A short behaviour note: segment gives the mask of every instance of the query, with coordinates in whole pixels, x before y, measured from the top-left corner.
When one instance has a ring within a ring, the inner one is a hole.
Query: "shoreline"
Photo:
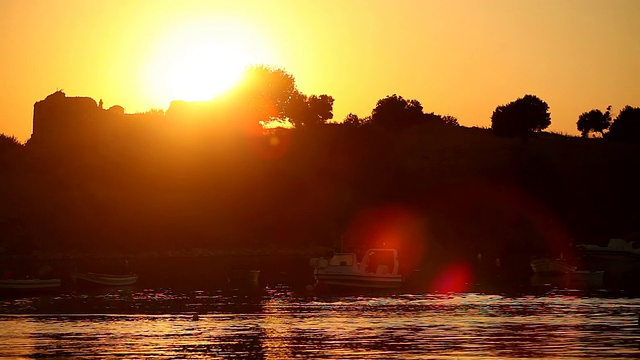
[[[30,254],[0,254],[0,259],[25,260],[72,260],[95,259],[101,260],[124,259],[160,259],[205,258],[228,257],[226,256],[238,257],[261,256],[306,256],[313,257],[324,253],[331,248],[318,246],[319,247],[299,248],[244,248],[222,249],[205,249],[201,248],[159,251],[117,252],[78,252],[74,251],[66,252],[53,252],[35,251]]]

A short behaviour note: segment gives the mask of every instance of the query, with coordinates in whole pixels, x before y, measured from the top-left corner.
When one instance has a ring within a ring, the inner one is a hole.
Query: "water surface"
[[[620,359],[640,358],[640,328],[639,323],[640,299],[609,296],[605,293],[587,296],[578,292],[551,292],[546,294],[510,296],[471,293],[453,294],[388,294],[314,295],[294,291],[285,286],[247,291],[229,290],[192,291],[165,289],[126,289],[50,296],[3,298],[0,303],[0,358],[76,357],[97,359],[118,358],[200,358],[275,359],[307,358],[330,359]]]

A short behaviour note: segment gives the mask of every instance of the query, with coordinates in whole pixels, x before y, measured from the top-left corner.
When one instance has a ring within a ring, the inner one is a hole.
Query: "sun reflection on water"
[[[137,301],[134,313],[101,313],[11,314],[14,304],[38,306],[37,300],[14,299],[2,302],[0,323],[0,357],[13,358],[56,357],[129,358],[242,358],[289,359],[294,358],[369,359],[424,359],[500,359],[540,358],[553,359],[605,357],[611,359],[624,359],[640,356],[637,344],[640,299],[583,297],[566,294],[510,297],[494,295],[451,293],[372,296],[317,297],[297,296],[285,288],[255,294],[206,292],[176,293],[165,290],[147,290],[130,295],[113,293],[91,297],[61,297],[51,300],[73,305],[77,301],[111,305],[104,309],[125,309],[117,302]]]

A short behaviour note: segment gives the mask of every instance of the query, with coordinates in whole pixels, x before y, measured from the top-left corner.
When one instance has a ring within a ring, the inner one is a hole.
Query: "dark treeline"
[[[33,137],[24,145],[7,136],[0,136],[0,255],[39,253],[137,253],[200,249],[223,251],[254,249],[265,250],[383,246],[396,246],[408,265],[415,266],[422,261],[450,259],[501,258],[505,267],[527,268],[529,255],[570,253],[577,243],[605,243],[609,237],[622,237],[638,230],[640,193],[635,168],[640,153],[637,143],[572,137],[544,133],[549,106],[528,94],[514,111],[509,104],[497,108],[493,116],[494,130],[462,127],[454,117],[425,112],[420,102],[393,95],[380,100],[365,119],[350,113],[344,123],[331,124],[333,99],[329,95],[307,96],[297,91],[292,77],[283,71],[260,67],[253,83],[222,104],[174,102],[167,112],[153,111],[146,114],[124,115],[120,108],[103,109],[94,102],[86,106],[105,121],[89,120],[91,130],[100,125],[100,131],[56,131],[43,125],[62,121],[60,117],[85,115],[61,110],[72,99],[56,93],[36,105]],[[524,126],[512,126],[527,108],[531,103],[544,123]],[[261,129],[259,122],[289,121],[291,128]]]

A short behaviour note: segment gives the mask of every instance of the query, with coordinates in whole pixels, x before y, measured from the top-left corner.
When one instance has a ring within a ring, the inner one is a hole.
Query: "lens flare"
[[[430,291],[433,292],[445,293],[452,292],[470,292],[473,288],[473,282],[474,278],[472,268],[465,262],[456,262],[447,266],[436,275],[431,285]]]
[[[290,132],[286,131],[278,131],[276,128],[271,130],[267,130],[267,134],[261,134],[254,136],[248,138],[251,152],[258,158],[266,160],[271,160],[280,158],[288,151],[290,143]]]
[[[398,252],[401,262],[406,269],[414,268],[422,260],[427,247],[428,239],[425,220],[420,214],[406,206],[398,205],[388,205],[364,211],[357,215],[348,230],[346,237],[348,243],[357,248],[395,248]]]

